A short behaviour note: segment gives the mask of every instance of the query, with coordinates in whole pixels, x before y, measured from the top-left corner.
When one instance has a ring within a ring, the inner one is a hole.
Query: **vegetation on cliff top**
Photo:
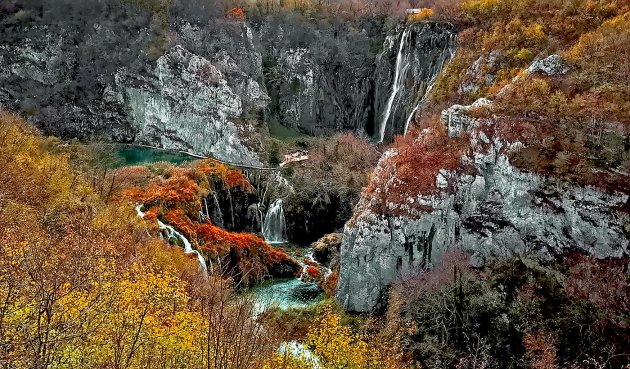
[[[393,146],[397,154],[382,164],[380,171],[364,192],[372,209],[378,213],[394,215],[410,215],[432,210],[416,200],[419,195],[430,195],[438,190],[436,182],[440,170],[469,172],[460,159],[470,152],[467,137],[455,138],[447,137],[444,123],[439,120],[440,112],[454,104],[469,105],[481,96],[492,101],[490,107],[469,110],[468,115],[492,122],[474,128],[492,139],[522,144],[523,148],[507,151],[513,165],[523,170],[568,180],[577,184],[594,186],[607,191],[630,193],[630,89],[628,53],[630,38],[630,3],[622,1],[573,0],[569,1],[507,0],[435,0],[420,3],[434,11],[433,19],[453,22],[460,29],[457,52],[437,80],[425,109],[416,118],[416,128],[403,138],[398,138]],[[534,61],[552,54],[559,54],[566,64],[567,73],[550,76],[525,71]]]

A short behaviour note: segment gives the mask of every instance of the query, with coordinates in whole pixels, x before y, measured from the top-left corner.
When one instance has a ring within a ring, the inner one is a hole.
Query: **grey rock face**
[[[172,149],[191,151],[198,154],[206,154],[229,161],[241,163],[260,164],[256,154],[242,144],[240,138],[239,127],[230,120],[240,117],[242,110],[241,97],[232,91],[222,73],[207,60],[189,52],[180,46],[175,46],[164,55],[158,59],[151,76],[135,78],[122,72],[117,75],[116,82],[118,95],[130,109],[130,115],[137,133],[135,138],[136,142]]]
[[[317,88],[315,76],[320,76],[321,72],[319,68],[314,62],[309,50],[304,48],[285,50],[281,51],[276,65],[273,69],[273,74],[279,76],[282,92],[278,97],[277,102],[282,124],[291,128],[307,131],[315,124],[317,117]]]
[[[465,112],[472,108],[490,107],[491,103],[490,101],[484,98],[480,98],[471,105],[470,106],[454,105],[449,108],[442,111],[441,115],[441,119],[447,128],[449,137],[460,137],[462,133],[466,132],[479,124],[479,120],[471,117]]]
[[[294,130],[310,134],[329,134],[344,130],[362,132],[373,122],[374,78],[374,60],[382,42],[382,25],[375,25],[376,21],[368,22],[364,29],[356,29],[348,25],[340,24],[333,26],[322,24],[296,24],[292,19],[270,19],[257,28],[263,54],[263,67],[266,87],[271,100],[268,110],[267,121],[281,124]]]
[[[499,50],[494,50],[488,54],[480,56],[468,69],[458,89],[459,94],[477,93],[481,87],[486,87],[492,85],[496,79],[496,74],[505,60],[503,53]]]
[[[184,22],[178,29],[178,35],[184,48],[207,59],[221,71],[231,89],[241,97],[244,114],[255,114],[266,108],[269,103],[269,98],[267,94],[263,76],[261,46],[257,39],[255,30],[245,23],[226,23],[219,27],[210,25],[206,27],[194,26]]]
[[[399,39],[405,27],[394,29],[385,43],[382,20],[365,20],[360,24],[316,24],[306,20],[280,16],[267,18],[251,25],[243,22],[212,22],[196,25],[183,22],[174,26],[168,40],[159,39],[154,31],[141,21],[137,28],[128,28],[105,16],[78,29],[72,25],[47,26],[26,24],[0,47],[0,102],[8,108],[28,114],[32,122],[49,134],[86,139],[106,139],[129,143],[141,143],[214,155],[229,161],[240,159],[250,163],[257,162],[254,153],[261,150],[261,140],[253,125],[263,123],[279,124],[307,134],[329,134],[346,130],[373,135],[381,124],[384,104],[390,94]],[[410,26],[404,50],[404,70],[401,90],[396,99],[386,137],[401,133],[437,75],[454,50],[455,34],[450,25],[419,23]],[[203,72],[196,76],[202,67],[220,72],[218,81],[204,81]],[[192,54],[176,58],[173,46]],[[155,67],[162,48],[169,46],[167,54],[159,58],[160,68]]]
[[[121,142],[138,143],[211,155],[223,160],[249,164],[260,164],[256,151],[260,145],[255,128],[247,122],[246,115],[255,116],[267,106],[269,99],[262,81],[261,56],[251,49],[256,47],[251,29],[242,24],[234,25],[233,36],[234,46],[227,49],[215,49],[211,59],[192,53],[177,44],[154,62],[142,52],[156,42],[148,29],[142,29],[133,36],[125,35],[117,36],[116,23],[103,25],[97,23],[80,33],[69,27],[51,27],[41,26],[25,27],[11,41],[0,46],[0,103],[11,109],[25,112],[31,121],[48,133],[68,137],[107,139]],[[191,41],[204,32],[185,23],[176,33],[183,41]],[[122,39],[129,43],[127,51],[119,53],[119,49],[103,50],[98,62],[91,62],[86,58],[111,44],[119,45]],[[21,32],[29,37],[20,39]],[[248,65],[251,59],[256,66]]]
[[[562,75],[568,73],[570,69],[564,60],[558,55],[555,54],[541,60],[535,61],[528,69],[528,73],[540,73],[549,76],[555,76]]]
[[[473,265],[481,266],[490,258],[501,258],[522,254],[535,253],[545,260],[569,251],[580,250],[600,258],[626,256],[630,254],[628,237],[624,230],[625,216],[613,209],[629,200],[627,195],[603,193],[593,188],[585,188],[535,174],[523,172],[511,165],[506,155],[509,150],[519,148],[519,143],[507,143],[497,138],[487,137],[483,132],[474,129],[478,123],[492,124],[491,120],[480,122],[465,116],[466,107],[458,107],[443,115],[462,124],[449,125],[449,133],[456,135],[466,128],[471,134],[471,150],[463,160],[478,172],[473,175],[441,171],[435,180],[439,191],[431,195],[418,195],[413,201],[431,207],[433,211],[400,216],[386,217],[371,210],[369,194],[364,194],[351,221],[346,224],[342,243],[340,278],[336,298],[347,310],[361,312],[375,312],[385,307],[388,284],[400,278],[406,277],[437,264],[447,248],[456,246],[470,252]],[[376,177],[382,176],[395,151],[389,151],[381,160],[375,173]],[[395,183],[395,177],[385,179],[390,183]],[[393,209],[398,204],[387,204]]]

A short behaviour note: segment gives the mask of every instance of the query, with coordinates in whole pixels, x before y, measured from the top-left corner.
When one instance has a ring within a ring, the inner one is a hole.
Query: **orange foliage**
[[[407,16],[407,20],[411,22],[418,21],[433,17],[435,16],[435,12],[432,9],[428,8],[421,8],[419,13],[410,14]]]
[[[165,222],[170,224],[187,237],[196,249],[206,254],[211,261],[225,259],[230,268],[229,272],[240,277],[242,282],[248,284],[267,274],[285,274],[289,271],[298,269],[297,263],[281,250],[272,248],[259,237],[253,234],[229,232],[209,223],[196,222],[202,199],[211,191],[219,189],[229,190],[238,189],[251,192],[251,186],[241,171],[232,169],[221,163],[209,159],[197,161],[186,167],[179,167],[166,163],[159,163],[139,169],[141,167],[123,168],[118,171],[128,187],[122,189],[116,196],[142,203],[146,207],[150,207],[145,216],[146,220],[154,220],[163,215]]]
[[[436,129],[429,129],[419,133],[413,129],[405,136],[396,136],[394,146],[396,153],[384,166],[365,191],[377,200],[371,203],[373,210],[379,213],[395,215],[401,212],[407,212],[411,209],[423,212],[432,211],[428,206],[420,204],[416,200],[419,195],[428,195],[437,191],[436,179],[440,170],[447,170],[452,171],[460,168],[460,160],[469,147],[468,137],[451,138]],[[393,208],[387,203],[393,204],[398,208]]]
[[[307,268],[306,271],[308,275],[314,278],[320,278],[321,276],[321,272],[316,268],[311,266]]]
[[[212,259],[227,259],[234,268],[233,272],[242,276],[242,283],[249,284],[274,271],[282,273],[283,266],[289,266],[294,270],[299,269],[296,262],[283,250],[271,247],[262,239],[254,234],[229,232],[209,223],[197,224],[197,235],[200,246],[199,250],[208,253]]]
[[[319,266],[320,265],[316,262],[309,259],[306,259],[305,257],[304,261],[306,264],[312,267],[318,268]]]
[[[181,209],[173,209],[166,213],[165,218],[167,222],[176,228],[181,232],[185,234],[189,238],[197,238],[196,225],[191,221]]]
[[[339,270],[334,270],[321,284],[321,286],[327,296],[333,296],[338,286],[339,278]]]
[[[158,208],[154,206],[145,212],[144,219],[151,221],[156,221],[158,217]]]
[[[245,10],[241,7],[237,7],[232,9],[231,9],[228,14],[228,17],[237,19],[241,19],[241,20],[245,19],[246,15]]]
[[[537,331],[530,334],[526,334],[523,340],[524,345],[527,350],[527,355],[531,361],[532,369],[554,369],[558,368],[557,361],[557,356],[553,338],[551,334],[541,331]]]
[[[206,174],[210,178],[222,182],[226,187],[228,189],[239,187],[244,189],[247,191],[251,191],[252,189],[251,185],[241,171],[232,169],[226,165],[207,158],[206,160],[200,161],[196,163],[194,168],[202,173]]]

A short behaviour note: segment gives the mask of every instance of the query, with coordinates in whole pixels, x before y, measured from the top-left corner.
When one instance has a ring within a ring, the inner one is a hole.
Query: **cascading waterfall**
[[[379,142],[383,142],[388,121],[389,120],[395,99],[399,92],[402,84],[402,76],[405,74],[401,71],[409,64],[402,65],[404,60],[403,53],[404,49],[411,26],[408,26],[402,34],[396,61],[395,71],[391,94],[388,99],[382,121],[380,126],[379,137]]]
[[[422,97],[416,105],[407,119],[405,123],[404,131],[404,135],[406,135],[408,131],[411,121],[414,117],[416,113],[423,105],[429,96],[435,84],[440,73],[439,73],[444,67],[446,63],[454,57],[455,53],[455,48],[453,47],[456,36],[455,34],[451,34],[449,43],[445,45],[444,53],[443,51],[442,55],[445,56],[437,63],[438,67],[432,74],[434,74],[430,81],[426,90]],[[448,57],[446,53],[448,47]]]
[[[282,199],[277,199],[271,204],[263,221],[263,235],[266,242],[273,244],[283,243],[286,242],[286,224]]]
[[[173,237],[178,238],[181,240],[184,246],[184,253],[189,254],[195,254],[197,258],[202,269],[207,273],[207,268],[206,263],[202,255],[198,251],[193,249],[190,242],[184,235],[177,231],[171,226],[164,223],[157,219],[158,225],[160,230],[166,230],[169,238]],[[139,217],[144,218],[145,214],[141,209],[143,205],[141,204],[136,206],[136,211]],[[212,267],[212,263],[209,259],[211,269]]]
[[[308,249],[303,258],[304,261],[300,262],[302,269],[302,273],[300,277],[302,279],[306,278],[307,273],[307,269],[310,265],[306,261],[319,265],[319,269],[323,272],[323,276],[325,280],[332,273],[331,269],[320,264],[314,258],[314,253],[313,249]]]

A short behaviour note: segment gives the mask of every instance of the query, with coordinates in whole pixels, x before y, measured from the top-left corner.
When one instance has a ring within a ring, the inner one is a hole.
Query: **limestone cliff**
[[[253,164],[260,163],[256,153],[242,143],[241,136],[247,136],[241,131],[254,131],[254,127],[241,122],[240,126],[233,122],[242,115],[242,101],[240,96],[232,91],[223,73],[206,59],[193,54],[179,46],[175,46],[158,59],[152,73],[147,76],[139,77],[127,74],[122,69],[116,76],[116,89],[107,89],[105,99],[111,99],[129,108],[133,127],[136,132],[135,142],[167,148],[188,151],[199,154],[210,155],[228,161]],[[251,101],[264,100],[264,94],[255,81],[248,81],[251,86],[247,93]]]
[[[611,193],[520,170],[510,163],[509,153],[522,147],[519,142],[511,142],[495,132],[493,119],[477,119],[472,116],[475,109],[490,106],[491,102],[482,98],[471,106],[453,106],[442,113],[442,122],[451,137],[466,135],[469,140],[469,148],[461,159],[463,170],[440,170],[435,178],[416,178],[435,182],[435,192],[411,194],[403,202],[387,201],[383,207],[374,206],[379,201],[378,192],[387,193],[390,200],[393,193],[400,191],[396,163],[398,151],[393,148],[383,156],[375,172],[373,183],[363,195],[351,221],[346,224],[342,241],[340,278],[336,298],[348,311],[373,312],[384,308],[388,285],[398,279],[411,276],[438,263],[447,248],[458,247],[470,252],[473,265],[481,266],[488,258],[501,258],[515,255],[534,254],[543,259],[550,259],[571,251],[582,251],[600,258],[629,256],[628,214],[618,210],[628,202],[628,195],[620,193]],[[564,69],[556,63],[557,68],[547,64],[554,60],[536,64],[550,73]],[[416,140],[423,140],[431,131],[426,128]]]
[[[73,20],[53,26],[32,21],[18,22],[0,49],[0,104],[25,115],[46,133],[71,138],[108,140],[152,145],[210,155],[229,161],[257,163],[262,149],[260,132],[269,124],[279,124],[302,133],[319,135],[348,130],[377,138],[388,101],[396,85],[397,91],[391,104],[391,118],[385,134],[387,140],[404,131],[405,124],[391,123],[410,116],[454,50],[455,34],[451,26],[438,23],[418,23],[386,30],[382,20],[370,19],[354,24],[327,25],[277,16],[250,23],[241,21],[213,22],[206,24],[174,23],[167,38],[143,22],[129,27],[104,15],[104,19]],[[396,64],[402,41],[404,65]],[[401,78],[392,83],[398,66]],[[2,20],[14,22],[13,14]]]

